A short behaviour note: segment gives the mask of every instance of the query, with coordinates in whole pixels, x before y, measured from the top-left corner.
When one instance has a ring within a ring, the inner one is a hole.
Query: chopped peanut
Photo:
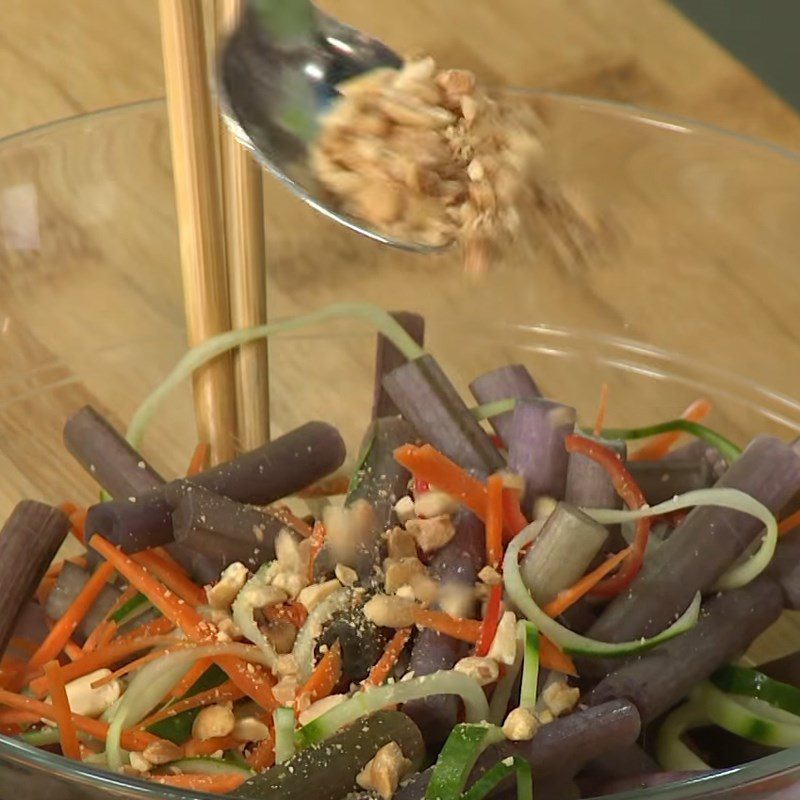
[[[416,517],[429,518],[454,514],[459,508],[459,504],[457,500],[447,493],[437,490],[431,490],[421,494],[414,502],[414,509]]]
[[[335,576],[343,586],[353,586],[356,582],[358,578],[358,575],[356,571],[350,567],[340,563],[336,565],[334,572]]]
[[[496,569],[490,565],[485,565],[478,573],[478,579],[485,584],[489,586],[494,586],[502,583],[502,577]]]
[[[473,586],[454,582],[449,582],[439,586],[438,597],[438,602],[441,609],[451,616],[459,618],[471,618],[475,612],[475,595]]]
[[[552,683],[545,687],[542,694],[542,698],[548,710],[556,717],[560,716],[572,710],[578,702],[580,695],[580,690],[576,687],[569,687],[565,681],[558,681]]]
[[[152,768],[153,764],[141,754],[135,751],[132,751],[129,756],[130,767],[137,773],[147,773]]]
[[[206,586],[206,594],[210,607],[218,609],[228,609],[236,596],[246,583],[248,571],[245,565],[239,562],[234,562],[223,571],[218,582],[212,586]]]
[[[540,723],[535,714],[527,708],[519,707],[511,711],[508,715],[502,727],[503,733],[508,740],[515,741],[526,741],[532,739],[538,729]]]
[[[325,582],[316,584],[312,584],[304,588],[298,595],[297,600],[310,612],[323,601],[337,591],[342,588],[341,583],[335,578]]]
[[[516,634],[517,620],[515,614],[510,611],[506,611],[502,616],[493,640],[488,651],[487,655],[497,661],[506,665],[510,665],[514,663],[517,645]]]
[[[427,554],[434,552],[449,542],[455,534],[455,529],[449,516],[442,515],[426,519],[420,519],[410,520],[406,525],[406,530],[411,533],[420,549]]]
[[[394,505],[394,510],[398,520],[401,525],[404,524],[415,516],[415,501],[409,496],[407,495],[400,498]]]
[[[406,585],[410,585],[414,576],[427,575],[427,569],[416,556],[397,559],[389,558],[385,559],[383,564],[384,572],[384,589],[389,594],[395,593],[399,587]]]
[[[482,686],[494,683],[499,678],[499,667],[496,660],[486,657],[471,656],[460,659],[455,665],[454,669],[473,678]]]
[[[390,800],[394,794],[401,780],[411,770],[411,761],[405,758],[401,749],[396,742],[391,741],[379,749],[373,758],[366,764],[361,772],[356,777],[357,784],[364,789],[377,791],[384,800]]]
[[[234,730],[235,718],[230,704],[225,705],[215,704],[201,709],[194,721],[192,728],[192,737],[202,741],[213,738],[227,736]]]
[[[183,755],[182,749],[177,745],[165,739],[160,739],[147,745],[141,754],[153,765],[163,765],[180,759]]]
[[[399,527],[394,527],[387,535],[387,550],[389,558],[394,559],[398,559],[416,557],[417,553],[416,541],[411,533]]]
[[[103,668],[76,679],[66,684],[65,688],[70,708],[73,713],[93,718],[97,718],[119,699],[121,692],[121,682],[116,679],[92,689],[92,683],[112,675],[111,670]],[[51,703],[49,695],[44,701]]]
[[[411,586],[406,584],[398,588],[395,594],[396,597],[399,597],[414,602],[418,599],[414,590]]]
[[[232,732],[233,736],[237,741],[242,742],[260,741],[269,738],[270,734],[270,730],[268,726],[256,717],[252,716],[247,716],[236,719]]]
[[[364,605],[363,610],[367,619],[380,627],[400,628],[412,626],[413,622],[413,613],[414,603],[401,597],[377,594]]]
[[[346,507],[328,506],[324,509],[323,517],[326,533],[325,545],[337,562],[351,567],[356,565],[359,555],[363,551],[374,531],[374,511],[366,500],[360,499]]]
[[[286,674],[278,681],[273,688],[273,695],[278,703],[285,706],[291,705],[294,701],[299,687],[296,674]]]

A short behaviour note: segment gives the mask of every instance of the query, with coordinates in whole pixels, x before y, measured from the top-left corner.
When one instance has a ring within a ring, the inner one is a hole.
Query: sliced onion
[[[252,602],[252,592],[263,583],[266,572],[271,567],[271,562],[262,566],[257,572],[254,577],[247,581],[234,600],[232,606],[232,616],[234,624],[238,627],[243,636],[259,648],[264,655],[266,664],[270,670],[274,671],[278,658],[277,652],[269,640],[262,632],[254,616],[255,606]]]
[[[298,669],[298,676],[301,683],[307,680],[313,669],[315,643],[322,630],[323,626],[332,618],[334,614],[348,607],[351,601],[351,593],[343,588],[333,593],[315,607],[309,614],[305,622],[298,632],[293,649],[292,654]]]

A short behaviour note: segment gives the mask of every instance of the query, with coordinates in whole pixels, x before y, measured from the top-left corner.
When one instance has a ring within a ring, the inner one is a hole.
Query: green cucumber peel
[[[299,749],[320,742],[333,735],[341,728],[361,718],[391,705],[403,703],[433,695],[444,694],[459,695],[464,703],[466,722],[482,722],[488,718],[489,708],[483,689],[474,678],[452,670],[442,670],[437,672],[390,684],[366,689],[357,693],[302,727],[295,735],[295,742]]]
[[[498,762],[478,779],[468,791],[463,794],[462,800],[482,800],[509,775],[516,774],[517,800],[533,800],[532,773],[530,763],[515,755]]]
[[[730,694],[746,696],[764,701],[774,707],[795,715],[800,718],[800,690],[793,686],[773,679],[756,669],[733,665],[726,665],[712,675],[710,681],[719,689]]]
[[[278,765],[288,760],[294,755],[295,749],[294,732],[295,722],[294,709],[287,707],[278,707],[273,713],[273,717],[275,736],[275,761]]]
[[[644,652],[689,630],[696,624],[700,613],[701,596],[698,592],[687,609],[674,623],[660,633],[652,637],[617,643],[602,642],[578,634],[551,618],[536,604],[522,579],[518,562],[521,549],[534,540],[539,532],[536,524],[524,528],[508,545],[503,565],[503,577],[506,591],[513,602],[526,618],[535,624],[541,633],[568,654],[595,657],[623,657]]]
[[[198,757],[184,758],[170,763],[170,766],[180,769],[182,773],[191,774],[234,774],[241,775],[246,779],[251,777],[255,774],[253,770],[243,767],[229,759],[225,758]]]
[[[125,603],[111,615],[108,619],[120,625],[126,621],[128,617],[136,611],[144,611],[144,606],[149,605],[149,601],[144,594],[138,593]]]
[[[130,420],[126,438],[133,447],[138,447],[141,443],[150,420],[168,394],[179,384],[190,377],[195,370],[222,354],[249,342],[295,331],[333,319],[356,319],[368,322],[393,343],[408,360],[415,360],[426,353],[391,315],[373,304],[340,303],[330,305],[310,313],[253,327],[229,331],[212,337],[187,351],[163,380],[141,403]]]
[[[502,731],[498,727],[484,723],[476,724],[459,724],[454,727],[438,757],[424,796],[425,800],[459,800],[469,776],[478,758],[486,748],[504,739]]]
[[[690,491],[659,504],[634,510],[581,509],[600,524],[615,524],[668,513],[698,506],[717,506],[731,509],[748,514],[760,520],[765,525],[765,534],[759,547],[755,552],[729,569],[712,588],[713,591],[727,591],[745,586],[765,570],[773,558],[778,539],[778,527],[776,518],[767,507],[746,493],[730,488],[711,488]]]
[[[681,771],[710,770],[709,766],[686,745],[682,738],[684,734],[693,729],[707,725],[710,721],[707,715],[698,704],[689,702],[684,704],[676,709],[667,716],[659,729],[655,751],[656,759],[662,768],[667,771]]]
[[[690,695],[690,700],[706,714],[710,722],[732,733],[755,742],[769,746],[783,748],[800,746],[800,717],[778,709],[759,699],[745,696],[728,694],[720,690],[707,680],[695,688]]]
[[[539,640],[539,633],[537,628],[531,621],[523,620],[518,623],[518,628],[522,645],[524,650],[523,668],[520,693],[520,707],[534,710],[536,704],[538,689],[538,680],[540,659]]]

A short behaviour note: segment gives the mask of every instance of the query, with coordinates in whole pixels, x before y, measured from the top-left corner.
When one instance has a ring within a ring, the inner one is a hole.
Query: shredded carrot
[[[487,505],[485,527],[486,551],[487,563],[496,569],[500,567],[503,557],[503,480],[500,474],[489,475],[487,486]]]
[[[177,645],[173,647],[158,648],[145,655],[131,661],[106,676],[97,679],[91,684],[91,688],[96,689],[130,673],[160,658],[169,653],[179,649],[186,649]]]
[[[232,736],[225,736],[223,737],[215,737],[203,740],[193,739],[189,739],[184,746],[184,753],[186,758],[209,756],[218,750],[225,750],[235,748],[241,743]]]
[[[323,548],[325,543],[325,538],[326,532],[325,527],[321,521],[317,520],[314,525],[310,540],[310,548],[308,566],[308,579],[309,583],[314,583],[314,567],[316,559]]]
[[[194,583],[180,566],[169,557],[167,553],[160,549],[154,550],[144,550],[134,555],[133,559],[146,569],[182,600],[194,607],[206,603],[206,596],[205,591]]]
[[[110,644],[126,644],[133,643],[144,638],[166,635],[174,630],[175,626],[173,622],[165,617],[160,617],[141,624],[124,633],[117,636]]]
[[[382,685],[388,677],[398,660],[402,652],[412,633],[412,628],[398,629],[387,645],[382,655],[372,668],[366,681],[368,685],[378,686]]]
[[[449,459],[429,445],[420,446],[404,445],[394,451],[394,459],[409,470],[415,478],[420,478],[456,498],[483,520],[486,516],[487,496],[487,487]]]
[[[36,652],[37,644],[23,637],[13,635],[9,641],[9,647],[22,651],[30,655]]]
[[[199,442],[194,451],[186,472],[186,477],[191,477],[196,475],[205,469],[208,461],[209,449],[208,443],[204,442]]]
[[[609,392],[608,384],[604,382],[601,387],[600,396],[593,433],[594,437],[599,437],[603,431],[607,411]]]
[[[52,707],[52,713],[58,728],[60,743],[63,755],[76,760],[80,759],[80,751],[78,743],[77,732],[72,717],[69,703],[59,665],[57,661],[53,660],[44,665],[45,674],[48,684]]]
[[[415,478],[422,479],[453,496],[485,522],[487,515],[488,493],[486,485],[474,478],[452,461],[429,445],[420,446],[404,445],[394,451],[394,459],[409,470]],[[506,537],[510,538],[524,528],[528,523],[520,509],[518,498],[513,491],[503,490],[503,521]]]
[[[539,644],[540,654],[540,662],[544,668],[558,671],[576,678],[578,674],[573,661],[570,656],[563,652],[552,642],[544,636],[540,636]]]
[[[277,604],[272,604],[261,610],[268,622],[288,621],[295,627],[299,629],[304,623],[308,616],[308,612],[305,606],[295,601]]]
[[[26,711],[48,720],[53,720],[54,712],[53,705],[5,690],[0,690],[0,705],[19,710]],[[77,730],[87,734],[92,738],[105,741],[108,731],[108,725],[101,721],[75,714],[70,714],[72,723]],[[161,741],[157,736],[141,731],[126,730],[122,732],[121,744],[126,750],[142,751],[149,743]]]
[[[79,659],[83,656],[83,649],[75,643],[72,639],[68,639],[65,643],[63,651],[67,656],[69,660],[73,662]]]
[[[347,493],[350,478],[345,475],[336,475],[311,485],[296,493],[299,498],[316,498],[334,496]]]
[[[40,717],[28,711],[13,709],[3,709],[0,713],[0,726],[5,726],[14,725],[25,726],[40,722]]]
[[[295,709],[299,711],[307,697],[308,705],[327,696],[331,693],[341,677],[341,669],[342,663],[341,646],[338,639],[322,657],[310,676],[298,692],[295,702]]]
[[[800,523],[800,510],[798,510],[781,521],[778,526],[778,534],[781,536],[796,528]]]
[[[651,460],[657,460],[664,457],[681,436],[681,431],[670,431],[655,436],[652,440],[628,456],[630,461]],[[705,419],[711,411],[713,406],[706,398],[700,398],[689,405],[681,415],[682,419],[698,423]]]
[[[83,646],[84,652],[90,652],[100,646],[103,646],[111,640],[117,631],[117,623],[110,618],[115,614],[139,592],[133,587],[128,587],[122,593],[107,613],[103,621],[91,632]]]
[[[293,514],[287,506],[283,505],[275,505],[268,508],[269,513],[289,527],[304,538],[308,538],[312,535],[313,529],[307,522]]]
[[[161,635],[146,637],[136,640],[124,642],[118,641],[113,642],[104,648],[99,648],[77,660],[62,667],[62,675],[66,683],[100,669],[109,667],[136,653],[158,646],[168,645],[176,643],[173,638]],[[29,685],[32,692],[37,696],[45,696],[47,689],[46,680],[40,676],[32,679]]]
[[[69,515],[69,519],[71,524],[71,532],[76,539],[82,543],[85,543],[85,524],[88,513],[88,509],[84,508],[78,508]]]
[[[70,501],[66,501],[61,503],[58,507],[60,511],[68,517],[77,510],[78,510],[78,506]]]
[[[412,609],[412,614],[415,624],[421,627],[431,629],[459,640],[473,644],[477,642],[481,631],[482,623],[477,620],[465,619],[454,617],[442,611],[427,609],[415,605]]]
[[[573,605],[590,591],[607,575],[612,571],[629,556],[631,548],[629,547],[609,557],[601,564],[591,572],[585,575],[570,587],[559,592],[542,610],[551,617],[555,617],[561,614]]]
[[[43,577],[38,586],[35,593],[35,598],[39,605],[43,606],[45,605],[50,594],[55,586],[57,579],[55,576],[46,576]]]
[[[154,713],[138,724],[138,728],[145,729],[158,722],[188,710],[214,703],[222,703],[243,698],[243,692],[234,686],[232,682],[228,681],[221,685],[176,702],[168,707]]]
[[[250,767],[257,772],[261,772],[274,764],[274,738],[271,734],[270,737],[259,742],[247,758],[247,761]]]
[[[631,509],[637,509],[646,505],[646,500],[641,490],[616,453],[600,443],[574,434],[565,437],[565,446],[569,453],[577,452],[590,458],[602,466],[608,472],[617,493]],[[627,556],[617,573],[597,584],[591,591],[594,596],[613,597],[626,589],[636,576],[642,565],[651,527],[651,521],[648,517],[636,520],[634,538]]]
[[[503,584],[499,583],[491,587],[484,618],[481,624],[480,634],[476,643],[475,652],[476,656],[486,656],[494,639],[502,614],[502,606]]]
[[[186,774],[150,776],[150,780],[161,785],[201,792],[225,794],[237,789],[245,780],[245,775],[231,773],[227,774]]]
[[[179,699],[201,678],[212,664],[211,658],[201,658],[196,662],[168,694],[167,698],[174,699]]]
[[[113,566],[107,563],[102,563],[95,571],[81,590],[71,605],[57,622],[31,659],[29,663],[29,669],[34,670],[42,667],[48,661],[54,660],[63,649],[75,630],[92,606],[114,571]]]
[[[122,576],[147,596],[150,601],[192,641],[208,641],[216,631],[215,627],[201,616],[193,607],[177,598],[144,568],[100,536],[94,535],[90,545],[108,560]],[[235,656],[221,655],[214,658],[214,662],[252,699],[265,710],[275,709],[276,703],[272,690],[273,680],[262,668],[254,666]]]

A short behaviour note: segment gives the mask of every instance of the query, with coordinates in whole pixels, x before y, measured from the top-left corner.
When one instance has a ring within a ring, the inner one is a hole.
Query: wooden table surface
[[[765,424],[785,431],[800,415],[791,398],[800,396],[796,371],[779,367],[797,362],[798,343],[793,327],[800,281],[786,266],[787,253],[796,255],[799,171],[743,157],[731,186],[698,176],[696,164],[717,166],[714,143],[692,140],[683,155],[658,158],[657,141],[627,141],[625,130],[581,131],[580,118],[572,110],[556,116],[574,139],[561,158],[579,181],[582,168],[618,202],[613,209],[622,227],[640,235],[628,254],[577,282],[543,264],[535,273],[503,273],[493,286],[497,300],[489,316],[532,324],[530,353],[537,353],[537,377],[589,417],[600,382],[610,375],[614,425],[668,419],[696,394],[717,391],[714,423],[741,441]],[[72,127],[57,142],[39,138],[20,150],[0,149],[0,320],[0,475],[0,515],[24,495],[89,502],[96,492],[63,452],[59,434],[65,416],[84,402],[93,402],[121,423],[180,355],[184,338],[164,114],[155,107],[138,112],[127,127],[114,118]],[[324,0],[325,9],[409,53],[432,53],[442,65],[470,67],[485,81],[605,98],[694,118],[795,148],[800,140],[800,117],[757,78],[662,0],[334,0]],[[163,95],[157,0],[5,0],[0,29],[0,136],[104,108]],[[451,314],[484,322],[488,309],[481,288],[465,286],[454,258],[430,264],[353,239],[267,182],[271,314],[283,314],[354,296],[388,305],[433,311],[441,358],[462,388],[470,375],[521,354],[504,338],[482,351],[464,333],[454,341],[444,336]],[[301,338],[272,348],[273,406],[279,429],[317,414],[343,425],[351,441],[367,414],[371,343],[353,345],[346,328],[324,340]],[[167,474],[177,474],[187,462],[194,435],[186,389],[157,418],[144,451]],[[768,172],[773,182],[769,196],[753,198],[752,220],[745,212],[747,180],[763,180]],[[672,345],[687,356],[703,349],[703,359],[686,361],[678,381],[662,359]],[[697,226],[697,207],[679,202],[679,192],[701,193],[708,226]],[[719,337],[713,362],[727,378],[707,378],[708,343]],[[779,391],[767,396],[730,377],[738,373]],[[589,356],[570,362],[566,330]],[[589,163],[598,146],[611,152],[606,166]],[[655,189],[677,176],[668,205]],[[766,420],[753,409],[770,402],[772,417]],[[647,340],[651,350],[638,352],[631,342]],[[748,348],[738,337],[751,324]]]

